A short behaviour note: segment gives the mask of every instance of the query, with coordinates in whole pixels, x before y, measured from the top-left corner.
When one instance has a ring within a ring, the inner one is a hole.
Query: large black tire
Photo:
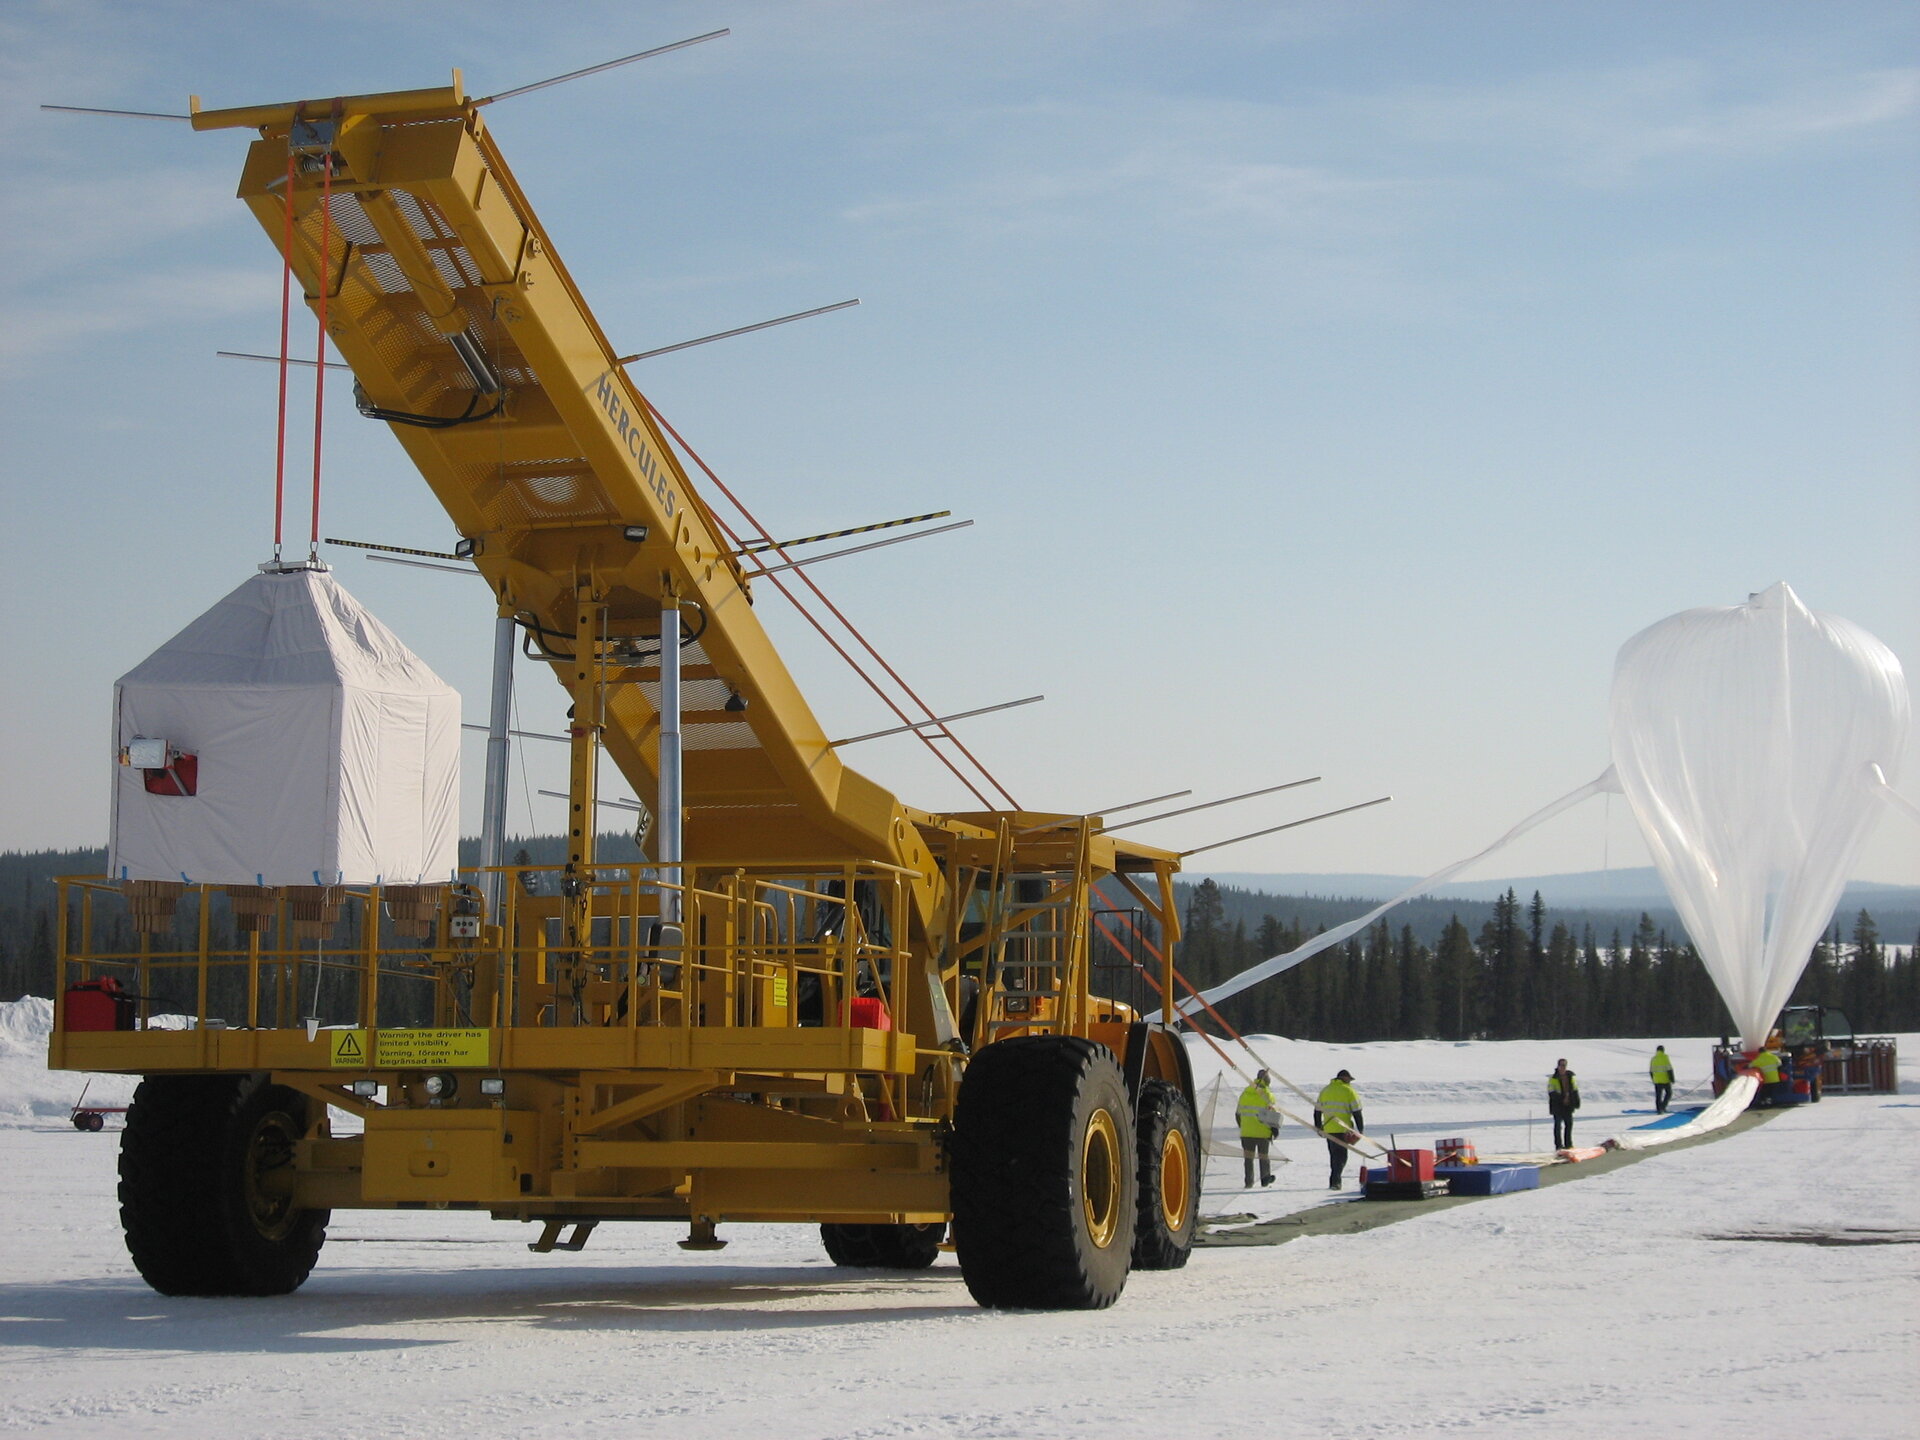
[[[254,1076],[162,1076],[143,1079],[127,1114],[119,1161],[121,1218],[128,1250],[140,1274],[157,1290],[166,1295],[278,1295],[297,1289],[310,1273],[324,1239],[331,1212],[296,1208],[292,1202],[294,1147],[308,1127],[309,1102],[297,1092]]]
[[[924,1224],[821,1224],[821,1239],[830,1258],[837,1266],[915,1271],[931,1267],[936,1261],[946,1228],[942,1223]]]
[[[1097,1309],[1112,1305],[1124,1287],[1132,1256],[1136,1210],[1132,1112],[1121,1070],[1106,1047],[1078,1037],[1029,1035],[988,1045],[969,1061],[958,1097],[950,1152],[954,1243],[966,1285],[978,1304],[992,1308]]]
[[[1183,1267],[1189,1259],[1195,1234],[1202,1171],[1200,1138],[1191,1103],[1178,1086],[1158,1079],[1143,1084],[1136,1115],[1138,1182],[1137,1217],[1132,1263],[1137,1270],[1171,1270]]]

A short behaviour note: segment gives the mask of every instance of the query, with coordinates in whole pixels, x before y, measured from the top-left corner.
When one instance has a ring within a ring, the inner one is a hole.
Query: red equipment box
[[[891,1029],[890,1015],[884,1001],[877,997],[856,997],[849,1002],[849,1027],[864,1028],[886,1031]]]
[[[117,979],[105,977],[74,983],[67,988],[63,1028],[68,1031],[134,1030],[137,1009],[135,997],[124,991]]]
[[[1435,1180],[1435,1152],[1428,1149],[1389,1149],[1386,1180],[1397,1183]]]

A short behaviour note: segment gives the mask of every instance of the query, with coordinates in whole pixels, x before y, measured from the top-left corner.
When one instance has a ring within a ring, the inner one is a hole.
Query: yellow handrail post
[[[247,939],[248,954],[247,969],[248,981],[247,1026],[250,1030],[259,1029],[259,989],[260,933],[257,928],[248,930]]]
[[[138,933],[139,1018],[143,1029],[151,1019],[152,1007],[151,937],[143,931]]]
[[[370,888],[364,902],[365,908],[362,918],[362,969],[360,991],[360,1025],[371,1030],[378,1026],[379,970],[379,942],[381,911],[381,887],[376,885]]]
[[[210,961],[209,957],[211,912],[208,887],[200,886],[198,897],[197,934],[198,946],[196,1016],[198,1028],[204,1032],[208,1018],[210,978]]]

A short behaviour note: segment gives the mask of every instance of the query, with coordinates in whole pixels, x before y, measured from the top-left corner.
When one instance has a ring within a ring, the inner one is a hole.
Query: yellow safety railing
[[[760,1027],[872,1025],[876,1013],[896,1014],[894,982],[907,962],[908,871],[886,865],[846,864],[809,870],[703,872],[704,885],[666,883],[641,865],[603,867],[578,899],[561,893],[567,877],[561,866],[502,866],[504,900],[497,925],[481,916],[477,872],[443,886],[235,887],[178,884],[131,887],[99,877],[61,879],[57,991],[104,978],[115,980],[141,1028],[169,1013],[215,1028],[292,1029],[311,1025],[513,1027],[615,1026]],[[581,902],[587,921],[568,938],[568,911]]]

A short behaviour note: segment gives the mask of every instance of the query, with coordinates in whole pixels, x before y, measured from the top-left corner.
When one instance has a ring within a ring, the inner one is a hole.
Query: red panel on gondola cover
[[[148,793],[160,795],[191,796],[197,794],[197,755],[182,754],[174,757],[171,765],[164,769],[147,769],[143,771],[145,789]]]

